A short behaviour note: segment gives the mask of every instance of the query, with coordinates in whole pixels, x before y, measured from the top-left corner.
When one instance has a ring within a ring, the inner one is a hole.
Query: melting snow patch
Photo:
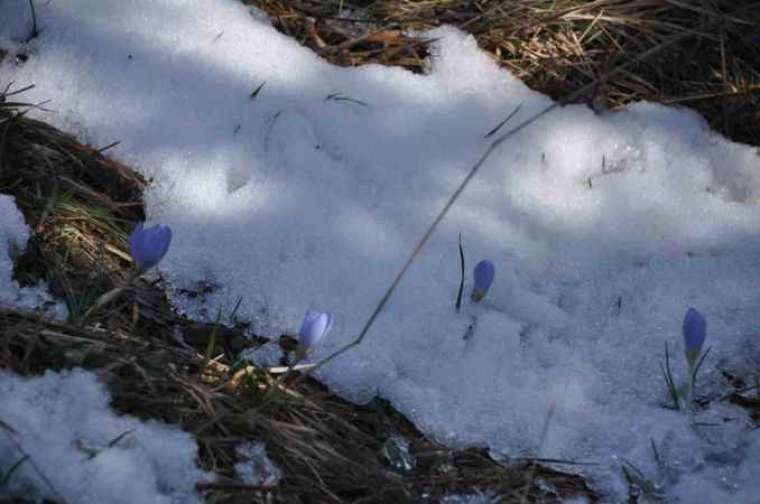
[[[13,309],[28,311],[41,308],[50,316],[61,319],[66,317],[67,311],[63,303],[54,303],[46,290],[42,285],[34,287],[20,287],[12,277],[13,271],[13,258],[23,253],[30,235],[28,227],[12,196],[0,194],[0,308]]]
[[[5,487],[0,488],[0,496],[16,496],[61,499],[74,503],[155,503],[178,504],[202,502],[195,490],[195,484],[208,476],[196,466],[197,445],[191,436],[175,427],[153,421],[143,422],[135,418],[115,415],[109,408],[109,395],[93,374],[79,370],[61,373],[49,372],[40,377],[25,378],[6,372],[0,372],[0,456],[0,471],[6,471],[26,454],[32,459],[22,462]]]
[[[235,466],[235,470],[239,478],[244,482],[253,485],[266,486],[270,487],[278,484],[282,476],[281,471],[269,458],[266,453],[266,448],[264,443],[246,443],[237,447],[237,453],[241,460]]]
[[[494,504],[500,501],[499,497],[489,492],[483,493],[480,492],[472,494],[453,494],[445,496],[441,499],[440,504]]]
[[[500,146],[463,194],[409,272],[363,343],[317,373],[334,390],[357,402],[383,395],[428,435],[452,445],[485,445],[502,458],[534,456],[595,463],[581,468],[610,500],[625,498],[628,489],[620,468],[629,463],[662,487],[671,502],[700,502],[687,492],[698,483],[723,503],[760,489],[759,481],[741,476],[760,470],[755,450],[760,434],[718,399],[726,392],[720,370],[743,365],[760,332],[760,158],[756,149],[726,141],[691,110],[640,103],[614,113],[596,114],[584,106],[559,107]],[[336,326],[311,358],[318,359],[355,337],[417,239],[490,141],[482,137],[519,106],[505,130],[553,103],[530,89],[479,50],[473,38],[449,27],[427,34],[437,41],[428,76],[377,66],[349,69],[332,67],[233,0],[70,0],[36,5],[41,34],[24,48],[30,56],[22,66],[8,61],[1,67],[3,79],[37,86],[24,97],[57,110],[41,116],[99,146],[122,140],[111,152],[156,181],[146,196],[149,217],[172,226],[176,240],[160,269],[175,287],[173,304],[192,317],[213,319],[219,308],[229,311],[244,297],[236,316],[248,318],[257,334],[295,333],[307,308],[333,312]],[[695,306],[707,316],[710,352],[700,375],[696,396],[711,403],[693,417],[663,408],[668,396],[658,368],[668,341],[678,382],[686,377],[679,326],[687,306]],[[482,303],[466,302],[459,314],[452,308],[459,282],[457,236],[462,232],[468,270],[483,257],[493,261],[497,276]],[[22,0],[0,4],[0,39],[13,51],[29,22]],[[191,298],[180,294],[201,282],[219,287],[207,295]],[[551,408],[555,412],[543,437],[544,420]]]

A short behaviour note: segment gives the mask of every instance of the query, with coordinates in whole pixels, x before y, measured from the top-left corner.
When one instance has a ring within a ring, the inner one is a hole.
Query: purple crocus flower
[[[702,314],[693,307],[689,307],[684,317],[682,330],[685,344],[685,353],[690,366],[693,366],[700,354],[706,337],[706,320]]]
[[[314,310],[308,310],[305,315],[299,334],[299,338],[300,346],[306,351],[312,348],[320,342],[327,334],[331,330],[333,323],[333,317],[330,313],[325,313]]]
[[[484,259],[477,264],[474,269],[474,284],[471,296],[471,299],[475,302],[480,302],[486,295],[494,279],[495,273],[495,266],[491,261]]]
[[[129,236],[128,240],[132,257],[140,273],[143,273],[159,263],[168,250],[172,239],[172,230],[167,226],[155,225],[148,228],[144,228],[144,223],[140,223]]]

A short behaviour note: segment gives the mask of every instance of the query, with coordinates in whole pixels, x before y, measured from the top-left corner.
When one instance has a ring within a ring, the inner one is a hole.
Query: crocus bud
[[[494,279],[495,273],[495,266],[491,261],[484,259],[477,264],[474,269],[474,283],[471,298],[473,302],[480,302],[486,295]]]
[[[302,353],[306,353],[319,343],[327,334],[331,330],[333,323],[333,317],[330,313],[325,313],[314,310],[308,310],[305,315],[299,334],[299,346]]]
[[[172,230],[167,226],[155,225],[145,229],[143,223],[140,223],[131,234],[128,240],[132,257],[140,273],[143,273],[159,263],[168,250],[172,239]]]
[[[684,317],[682,330],[685,343],[685,354],[690,367],[694,366],[701,352],[706,336],[706,320],[701,313],[691,307],[689,307]]]

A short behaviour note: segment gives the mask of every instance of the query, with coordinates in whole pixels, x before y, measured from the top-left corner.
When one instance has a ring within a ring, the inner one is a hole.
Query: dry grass
[[[434,499],[446,492],[486,490],[515,503],[522,495],[531,466],[528,462],[505,468],[496,464],[482,450],[451,450],[426,440],[411,424],[380,400],[365,406],[351,405],[329,394],[317,383],[308,381],[296,388],[283,389],[273,400],[262,401],[273,378],[263,370],[250,369],[245,380],[235,380],[224,363],[203,368],[204,356],[193,348],[129,332],[99,330],[43,321],[31,316],[0,310],[0,325],[6,329],[0,337],[0,366],[25,374],[77,366],[94,369],[110,387],[116,410],[146,418],[157,418],[180,425],[198,438],[202,466],[219,474],[217,483],[200,486],[214,502],[265,502],[264,492],[282,502],[419,502],[423,493]],[[249,439],[266,441],[269,454],[285,472],[284,483],[265,492],[237,482],[231,469],[235,461],[234,445]],[[392,472],[381,457],[382,443],[393,433],[403,433],[411,442],[411,450],[419,461],[413,473]],[[563,496],[582,494],[595,500],[580,478],[537,467],[535,476],[553,484]],[[542,490],[530,484],[527,501],[532,503]],[[560,502],[550,496],[543,502]]]
[[[130,267],[124,236],[143,215],[140,197],[146,182],[129,169],[46,124],[24,117],[25,107],[10,103],[17,95],[0,102],[0,192],[14,195],[34,233],[30,246],[17,263],[16,278],[28,283],[46,280],[51,290],[67,300],[73,316],[66,324],[42,319],[39,315],[0,310],[0,367],[30,376],[51,369],[82,367],[95,371],[109,387],[116,411],[144,418],[156,418],[179,425],[196,436],[199,444],[199,464],[219,477],[215,482],[198,486],[209,503],[258,502],[432,502],[449,492],[487,491],[505,501],[558,502],[564,497],[580,495],[597,500],[581,478],[552,470],[527,461],[504,467],[494,462],[482,449],[452,450],[429,441],[383,400],[361,407],[344,402],[312,380],[275,388],[276,376],[264,369],[234,367],[240,350],[260,343],[244,338],[242,327],[220,327],[195,323],[174,314],[160,285],[141,280],[106,310],[84,321],[81,316],[97,296],[123,281]],[[235,445],[248,440],[266,441],[268,452],[284,472],[284,480],[273,489],[246,485],[234,478]],[[413,472],[393,471],[382,456],[383,443],[396,432],[405,435],[418,462]],[[540,478],[556,487],[556,494],[547,494],[536,483]],[[281,345],[287,350],[293,342],[284,336]]]
[[[99,291],[105,291],[123,279],[129,256],[124,250],[126,234],[133,222],[143,218],[141,196],[145,181],[126,167],[103,156],[98,150],[81,145],[71,137],[39,121],[26,118],[13,107],[10,99],[0,105],[0,191],[13,194],[34,233],[28,246],[28,253],[16,262],[15,277],[23,284],[36,283],[40,278],[46,281],[52,294],[65,299],[72,314],[78,316]]]
[[[276,27],[338,65],[358,65],[373,63],[402,66],[416,72],[424,71],[429,42],[412,34],[417,31],[448,23],[474,35],[480,47],[533,88],[558,100],[598,80],[602,81],[578,99],[599,109],[620,107],[632,101],[643,100],[690,106],[702,113],[712,127],[734,140],[760,146],[760,1],[713,0],[550,0],[478,0],[408,0],[344,1],[344,5],[355,9],[353,13],[338,17],[339,0],[243,0],[264,10],[273,18]],[[626,71],[605,79],[606,72],[655,49],[655,53]]]

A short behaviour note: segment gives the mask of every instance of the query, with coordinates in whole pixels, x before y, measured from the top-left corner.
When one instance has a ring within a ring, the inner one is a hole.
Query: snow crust
[[[6,486],[0,488],[0,496],[16,496],[57,499],[79,503],[131,503],[180,504],[201,502],[194,485],[208,476],[196,466],[197,446],[193,437],[177,428],[155,421],[143,422],[135,418],[115,415],[109,408],[110,397],[104,387],[97,382],[94,374],[80,370],[58,373],[50,371],[41,377],[25,378],[0,370],[0,419],[3,423],[0,435],[0,469],[4,472],[26,455],[30,457],[17,468]],[[40,471],[51,485],[40,476]]]
[[[727,390],[720,370],[756,373],[760,365],[760,162],[757,149],[725,140],[691,110],[638,102],[624,110],[597,115],[582,104],[559,108],[505,142],[484,166],[438,229],[361,345],[319,372],[319,377],[347,398],[362,403],[378,394],[388,399],[426,433],[451,445],[486,445],[500,458],[535,456],[590,462],[596,465],[562,467],[587,474],[610,502],[624,499],[627,491],[620,466],[630,462],[655,483],[669,503],[750,502],[760,489],[757,479],[760,433],[740,411],[719,399]],[[258,335],[295,334],[308,307],[335,313],[335,329],[311,358],[318,359],[354,338],[427,225],[490,142],[484,135],[519,106],[505,130],[553,103],[492,62],[471,37],[446,26],[426,35],[437,40],[427,76],[379,66],[335,68],[273,29],[265,19],[233,0],[73,0],[37,4],[40,37],[23,43],[29,24],[24,0],[0,3],[0,44],[30,57],[19,66],[10,58],[0,68],[0,82],[37,85],[24,98],[48,103],[54,114],[34,113],[98,146],[121,140],[111,153],[155,180],[146,196],[149,218],[173,227],[175,240],[160,269],[175,289],[195,290],[199,284],[215,286],[210,295],[192,298],[173,292],[174,306],[194,317],[213,319],[219,307],[229,311],[243,298],[236,316],[249,318]],[[667,341],[678,381],[685,377],[680,330],[683,313],[692,305],[707,316],[709,353],[696,392],[711,403],[693,416],[665,409],[667,397],[659,368]],[[469,271],[483,257],[496,263],[496,279],[486,300],[452,309],[459,281],[457,235],[462,232]],[[542,426],[553,407],[546,437]]]

